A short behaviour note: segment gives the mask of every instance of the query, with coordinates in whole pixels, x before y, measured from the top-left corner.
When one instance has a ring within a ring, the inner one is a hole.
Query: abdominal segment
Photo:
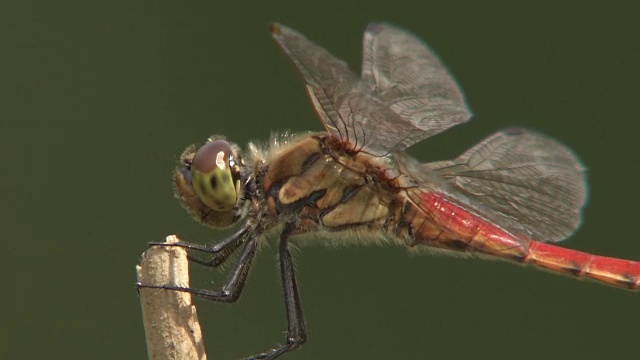
[[[402,221],[405,225],[406,232],[399,232],[399,236],[405,236],[408,246],[429,246],[448,250],[489,255],[516,261],[520,261],[527,256],[528,240],[517,238],[478,216],[449,201],[445,195],[436,193],[413,190],[408,190],[409,193],[402,212]]]

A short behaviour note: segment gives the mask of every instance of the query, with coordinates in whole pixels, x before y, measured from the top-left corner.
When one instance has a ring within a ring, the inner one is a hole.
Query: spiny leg
[[[242,252],[234,269],[230,274],[226,284],[219,290],[212,290],[182,287],[167,285],[143,285],[139,284],[138,287],[153,288],[159,288],[163,289],[187,292],[199,297],[210,300],[221,302],[235,302],[239,297],[244,287],[249,270],[257,248],[257,238],[250,238],[247,242]]]
[[[288,238],[293,226],[289,223],[283,231],[280,238],[279,249],[280,266],[282,282],[284,293],[288,327],[286,343],[279,347],[250,358],[247,360],[262,359],[275,359],[286,352],[294,350],[301,346],[307,339],[306,328],[297,286],[292,258],[288,248]]]
[[[217,267],[226,261],[230,255],[242,245],[246,241],[246,237],[250,235],[250,226],[246,225],[245,226],[229,237],[211,246],[209,246],[181,241],[173,243],[158,243],[152,242],[148,244],[151,246],[176,246],[191,250],[209,254],[213,254],[212,258],[207,260],[201,258],[188,255],[189,260],[204,266]]]

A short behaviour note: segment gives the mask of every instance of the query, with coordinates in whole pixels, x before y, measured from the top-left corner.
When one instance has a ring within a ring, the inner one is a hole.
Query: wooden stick
[[[202,360],[207,359],[195,305],[191,304],[191,294],[183,292],[161,289],[139,288],[149,359],[154,360],[168,360],[185,359]],[[136,268],[139,284],[156,285],[169,285],[189,287],[188,262],[185,249],[177,247],[155,246],[150,248],[142,254],[140,263]],[[166,238],[166,242],[171,243],[179,241],[176,236],[172,235]]]

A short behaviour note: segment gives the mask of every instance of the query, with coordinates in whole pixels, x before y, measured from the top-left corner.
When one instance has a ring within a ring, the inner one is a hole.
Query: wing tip
[[[277,22],[272,22],[274,23],[269,24],[269,30],[273,38],[277,40],[285,38],[296,39],[307,39],[302,34],[291,28],[287,26]]]
[[[368,24],[365,33],[369,33],[370,34],[375,35],[387,30],[399,30],[401,29],[396,26],[386,22],[373,22]]]
[[[272,36],[276,37],[281,35],[283,26],[282,24],[275,22],[269,24],[269,30],[272,35]]]

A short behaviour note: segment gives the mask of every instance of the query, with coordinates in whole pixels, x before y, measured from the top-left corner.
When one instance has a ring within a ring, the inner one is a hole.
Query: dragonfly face
[[[209,256],[205,258],[190,256],[192,261],[209,266],[219,266],[236,250],[241,249],[237,264],[230,274],[227,284],[216,290],[158,286],[167,289],[185,291],[206,299],[233,303],[240,295],[259,241],[269,232],[279,234],[280,265],[288,322],[286,343],[252,358],[272,359],[298,347],[306,341],[306,330],[288,244],[297,234],[316,233],[335,238],[380,240],[414,249],[434,249],[509,260],[629,289],[640,288],[640,263],[588,254],[543,243],[561,241],[573,233],[581,222],[581,210],[586,200],[586,181],[584,168],[572,151],[553,139],[524,129],[509,129],[491,135],[453,160],[423,163],[407,156],[403,150],[415,143],[468,120],[470,113],[458,86],[441,62],[420,39],[398,28],[383,24],[372,24],[366,30],[363,41],[362,75],[358,77],[341,61],[294,30],[278,25],[271,27],[274,40],[294,64],[303,79],[311,102],[326,131],[318,134],[275,136],[265,148],[250,144],[246,164],[239,152],[239,147],[219,136],[212,137],[203,146],[187,148],[175,173],[176,195],[185,207],[197,220],[214,228],[226,227],[244,220],[240,229],[232,236],[212,246],[182,242],[174,244]]]
[[[228,142],[220,136],[212,136],[202,147],[189,146],[180,157],[180,162],[174,174],[174,181],[176,189],[176,196],[195,219],[214,228],[222,228],[230,226],[238,222],[245,214],[246,203],[245,188],[242,177],[245,165],[239,153],[240,149],[236,144]]]

